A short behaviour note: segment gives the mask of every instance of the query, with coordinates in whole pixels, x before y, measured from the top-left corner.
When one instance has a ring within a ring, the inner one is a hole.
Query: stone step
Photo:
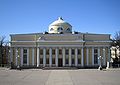
[[[41,69],[46,70],[50,70],[54,69],[52,70],[56,69],[54,70],[58,69],[61,70],[59,69],[63,70],[61,69],[65,70],[64,69],[68,70],[66,69],[70,70],[79,69],[76,67],[44,67]]]

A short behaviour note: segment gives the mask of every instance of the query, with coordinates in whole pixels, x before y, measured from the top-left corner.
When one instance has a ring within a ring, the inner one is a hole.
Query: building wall
[[[93,66],[93,67],[95,66],[94,63],[93,52],[93,48],[95,48],[99,49],[99,56],[97,57],[102,56],[103,58],[102,62],[101,60],[103,66],[106,66],[107,61],[109,61],[108,58],[110,58],[109,55],[110,37],[110,35],[94,34],[84,34],[80,33],[76,34],[41,34],[37,33],[39,34],[25,34],[11,35],[11,47],[13,51],[11,52],[13,52],[11,56],[12,56],[12,62],[16,65],[21,64],[21,57],[23,56],[21,51],[22,51],[21,49],[27,48],[29,52],[28,61],[29,61],[28,65],[31,66],[37,66],[40,61],[41,61],[40,59],[43,59],[44,55],[44,54],[41,55],[40,49],[42,49],[47,48],[47,49],[51,48],[56,50],[56,48],[61,49],[65,48],[66,49],[76,49],[76,48],[81,50],[82,53],[82,47],[84,52],[79,55],[77,55],[78,59],[78,60],[81,64],[78,65],[78,66],[83,67],[90,66],[88,67]],[[38,61],[38,55],[37,50],[39,47],[39,57],[40,58]],[[47,59],[50,58],[49,52],[46,56]],[[76,56],[75,54],[71,56],[72,58],[73,56],[75,61]],[[61,57],[62,59],[63,55],[58,55],[59,59]],[[69,60],[70,62],[70,55],[65,55],[65,57],[69,56]],[[56,54],[55,54],[51,56],[54,58],[55,58]],[[98,64],[96,66],[98,66],[100,61],[98,59]],[[33,62],[33,55],[34,57],[34,65]],[[34,48],[34,54],[32,53],[33,51]],[[48,62],[50,62],[49,59]],[[83,54],[83,59],[82,57]],[[18,56],[19,54],[19,58]],[[39,65],[41,65],[40,63]],[[16,52],[17,51],[19,52]],[[72,60],[71,61],[72,63]],[[83,63],[83,66],[82,64]],[[43,64],[42,65],[43,67]],[[48,65],[49,67],[49,64]]]

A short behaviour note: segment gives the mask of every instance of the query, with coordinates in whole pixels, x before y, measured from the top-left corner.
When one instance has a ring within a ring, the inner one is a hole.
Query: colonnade
[[[84,67],[85,65],[88,66],[90,65],[90,56],[89,57],[90,53],[90,48],[92,48],[92,56],[91,54],[92,58],[92,63],[91,65],[94,66],[95,65],[94,60],[95,56],[94,58],[94,50],[96,47],[86,47],[85,50],[86,48],[86,53],[84,53],[84,47],[77,48],[51,48],[53,47],[47,48],[43,48],[37,47],[37,50],[34,49],[36,48],[32,48],[32,56],[31,54],[32,58],[32,65],[34,66],[36,65],[37,67],[41,66],[40,61],[41,54],[40,53],[41,50],[40,49],[44,50],[43,51],[42,57],[43,61],[42,66],[44,66],[45,67],[47,62],[46,61],[47,56],[49,56],[49,65],[48,65],[49,67],[53,66],[52,63],[53,54],[55,57],[55,66],[58,67],[59,65],[59,57],[60,59],[59,55],[60,57],[59,50],[63,51],[62,52],[61,56],[62,62],[62,66],[72,66],[72,50],[74,50],[74,66],[79,66]],[[20,49],[20,53],[18,52],[18,48],[14,48],[14,57],[13,54],[13,49],[11,46],[10,50],[11,62],[13,62],[13,58],[15,58],[15,65],[17,66],[19,63],[20,60],[20,64],[21,66],[24,65],[23,60],[24,55],[23,51],[24,49],[22,46]],[[105,48],[107,47],[102,47],[103,51],[102,50],[102,55],[101,54],[100,51],[101,53],[100,47],[97,47],[97,51],[98,51],[97,53],[98,57],[101,56],[102,56],[103,59],[102,61],[104,66],[105,64],[106,66],[106,61],[110,61],[110,51],[108,46],[107,49],[108,47],[108,52]],[[29,65],[29,48],[25,48],[27,51],[27,61],[26,65]],[[68,50],[68,65],[66,65],[66,49]],[[84,54],[86,54],[86,65],[84,62]],[[35,61],[35,50],[37,54],[36,56],[37,60],[36,58],[36,64]],[[78,63],[78,57],[80,57],[80,62],[82,63]],[[49,49],[49,54],[47,54],[47,49]],[[55,50],[55,54],[52,53],[53,50]],[[99,65],[100,61],[99,60],[97,65]],[[80,53],[78,53],[78,50],[80,50]],[[106,55],[107,53],[107,57]]]

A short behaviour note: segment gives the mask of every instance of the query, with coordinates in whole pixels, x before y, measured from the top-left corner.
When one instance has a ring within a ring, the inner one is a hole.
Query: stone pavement
[[[114,69],[110,70],[112,69],[105,71],[106,70],[100,71],[96,69],[86,69],[70,70],[50,70],[34,69],[25,69],[20,71],[18,70],[11,70],[0,68],[0,85],[120,85],[120,71],[119,69],[113,70]]]
[[[48,80],[45,85],[73,85],[73,83],[70,76],[68,71],[66,70],[52,70],[48,79]]]

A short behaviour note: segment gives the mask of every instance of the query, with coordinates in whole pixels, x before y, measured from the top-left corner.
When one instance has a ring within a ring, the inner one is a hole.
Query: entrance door
[[[59,58],[58,61],[58,67],[62,67],[62,58]]]

